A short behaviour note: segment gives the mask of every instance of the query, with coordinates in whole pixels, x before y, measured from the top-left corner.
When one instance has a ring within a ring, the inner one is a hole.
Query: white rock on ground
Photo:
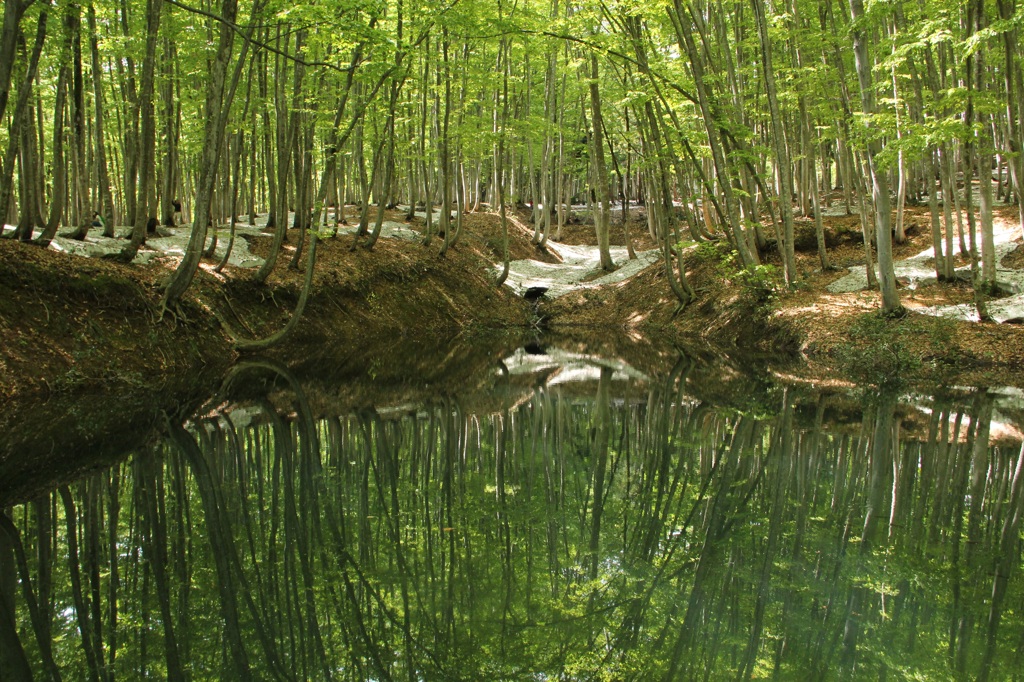
[[[159,236],[148,236],[145,245],[141,247],[133,262],[146,264],[161,255],[183,256],[191,234],[190,226],[174,228],[159,227]],[[90,233],[83,242],[58,235],[50,244],[51,249],[80,256],[97,258],[120,252],[126,244],[125,239],[104,237]],[[228,263],[239,268],[256,268],[263,264],[263,259],[249,252],[247,240],[241,237],[245,235],[254,236],[264,234],[261,229],[247,224],[236,224],[236,237]],[[230,237],[230,229],[226,227],[216,229],[218,241],[214,257],[219,260],[224,256]],[[4,231],[13,230],[13,226],[6,225]],[[121,228],[118,232],[125,233],[128,228]]]
[[[637,259],[629,261],[627,249],[623,247],[614,247],[610,250],[613,261],[619,266],[617,270],[589,281],[582,281],[599,270],[600,260],[598,247],[566,245],[549,240],[546,246],[562,259],[562,263],[551,264],[529,259],[511,261],[508,279],[504,283],[520,295],[533,287],[547,287],[546,295],[552,299],[580,289],[594,288],[626,280],[658,260],[661,252],[656,249],[637,253]],[[497,264],[496,271],[500,273],[502,266]]]
[[[994,231],[997,268],[996,273],[996,282],[999,289],[1011,294],[1007,297],[990,301],[988,305],[991,318],[997,322],[1024,321],[1024,270],[1000,267],[1002,259],[1019,247],[1015,240],[1019,232],[1015,227]],[[937,282],[934,267],[929,261],[934,255],[933,249],[929,248],[910,258],[895,262],[894,267],[896,277],[909,289]],[[953,319],[978,322],[977,310],[973,304],[954,305],[932,306],[915,309],[920,313]],[[866,267],[849,268],[849,273],[825,287],[832,293],[849,293],[867,289]],[[971,277],[970,266],[966,265],[955,269],[956,276],[970,282]]]

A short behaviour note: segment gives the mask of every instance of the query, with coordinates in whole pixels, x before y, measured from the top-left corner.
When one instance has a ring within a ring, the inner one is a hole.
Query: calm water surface
[[[726,370],[703,372],[683,357],[650,376],[618,361],[564,353],[518,352],[433,398],[394,389],[381,399],[322,381],[302,381],[271,362],[255,362],[236,368],[220,394],[187,420],[167,418],[160,437],[108,467],[28,500],[12,500],[0,482],[0,623],[0,679],[340,680],[1021,679],[1024,668],[1024,587],[1020,573],[1024,453],[1013,417],[1021,413],[1018,395],[971,389],[944,396],[825,394],[752,382]]]

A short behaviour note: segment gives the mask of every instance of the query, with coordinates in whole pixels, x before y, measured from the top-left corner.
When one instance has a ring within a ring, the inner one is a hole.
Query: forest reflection
[[[243,366],[237,376],[272,373],[285,385],[275,393],[223,404],[184,424],[168,423],[166,439],[122,463],[0,514],[0,676],[4,679],[330,679],[345,680],[616,679],[1018,679],[1024,669],[1024,593],[1020,578],[1023,452],[1019,441],[994,439],[994,395],[982,390],[957,398],[918,399],[916,406],[882,394],[839,420],[825,398],[779,388],[759,410],[720,406],[699,397],[682,359],[666,377],[646,381],[607,364],[590,364],[578,381],[552,381],[559,370],[535,368],[518,375],[504,366],[494,375],[500,398],[479,409],[455,398],[327,416],[286,372],[268,365]]]

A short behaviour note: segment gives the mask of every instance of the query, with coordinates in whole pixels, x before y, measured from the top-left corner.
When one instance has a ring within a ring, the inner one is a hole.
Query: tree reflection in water
[[[300,384],[267,362],[239,368],[228,384],[245,386],[247,375],[277,376],[288,389],[221,408],[184,425],[169,422],[166,440],[125,462],[0,515],[0,664],[4,679],[336,679],[340,680],[511,679],[1011,678],[1024,668],[1024,608],[1020,572],[1023,452],[1019,444],[990,445],[993,397],[981,390],[961,400],[931,399],[928,411],[911,410],[894,396],[880,395],[852,419],[833,421],[825,399],[778,388],[769,409],[739,411],[696,398],[685,359],[659,383],[623,378],[606,365],[581,384],[552,383],[550,372],[534,377],[539,387],[517,393],[506,370],[497,379],[502,399],[481,410],[451,398],[384,412],[369,408],[340,416],[312,407]]]

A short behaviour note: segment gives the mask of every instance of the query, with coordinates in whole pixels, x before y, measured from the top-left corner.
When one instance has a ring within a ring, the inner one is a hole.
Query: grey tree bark
[[[590,57],[590,72],[591,80],[589,86],[593,128],[593,158],[597,200],[597,207],[593,214],[599,251],[600,265],[603,270],[613,270],[615,266],[610,254],[610,226],[611,218],[609,181],[604,149],[604,127],[601,106],[601,99],[598,85],[599,73],[598,63],[596,54],[592,53]]]
[[[783,241],[781,245],[786,282],[792,285],[795,281],[796,275],[794,240],[794,221],[792,201],[793,190],[792,179],[792,165],[786,140],[782,117],[779,108],[772,57],[771,45],[768,33],[765,4],[764,0],[751,0],[755,15],[762,57],[761,61],[769,109],[776,169],[779,180],[779,210],[783,225]]]
[[[237,13],[237,0],[222,0],[220,15],[227,23],[221,23],[218,48],[211,67],[205,110],[207,114],[204,131],[204,143],[200,166],[192,233],[183,259],[167,284],[164,291],[162,307],[163,311],[176,305],[191,283],[198,268],[207,234],[207,225],[210,213],[210,200],[215,182],[219,158],[224,139],[224,133],[231,104],[244,63],[250,39],[258,22],[253,21],[247,31],[244,44],[237,61],[230,88],[225,94],[227,69],[230,60],[234,36],[233,24]],[[263,6],[262,0],[257,0],[252,9],[252,16],[258,16]]]
[[[881,313],[888,315],[900,314],[903,310],[896,287],[892,249],[892,235],[890,225],[891,206],[888,181],[885,174],[876,167],[876,156],[880,150],[878,141],[870,141],[866,151],[866,160],[871,181],[874,205],[875,231],[879,272],[879,282],[882,298]],[[869,56],[865,31],[863,27],[864,7],[862,0],[849,0],[852,24],[851,31],[853,38],[855,63],[861,95],[862,112],[869,117],[875,113],[875,99],[872,80],[872,63]]]
[[[12,185],[14,166],[17,160],[22,127],[29,110],[29,103],[46,33],[48,12],[44,9],[39,16],[34,44],[27,63],[24,77],[18,88],[7,150],[3,158],[2,173],[0,177],[0,224],[6,219],[12,196]]]
[[[146,14],[147,34],[145,60],[142,66],[142,75],[141,88],[139,95],[140,135],[137,147],[140,149],[140,159],[135,216],[129,244],[117,255],[118,259],[127,262],[133,260],[139,249],[145,241],[150,213],[155,213],[156,205],[150,206],[151,185],[155,176],[155,126],[154,105],[156,54],[163,0],[148,0]],[[98,146],[102,148],[102,142]]]

